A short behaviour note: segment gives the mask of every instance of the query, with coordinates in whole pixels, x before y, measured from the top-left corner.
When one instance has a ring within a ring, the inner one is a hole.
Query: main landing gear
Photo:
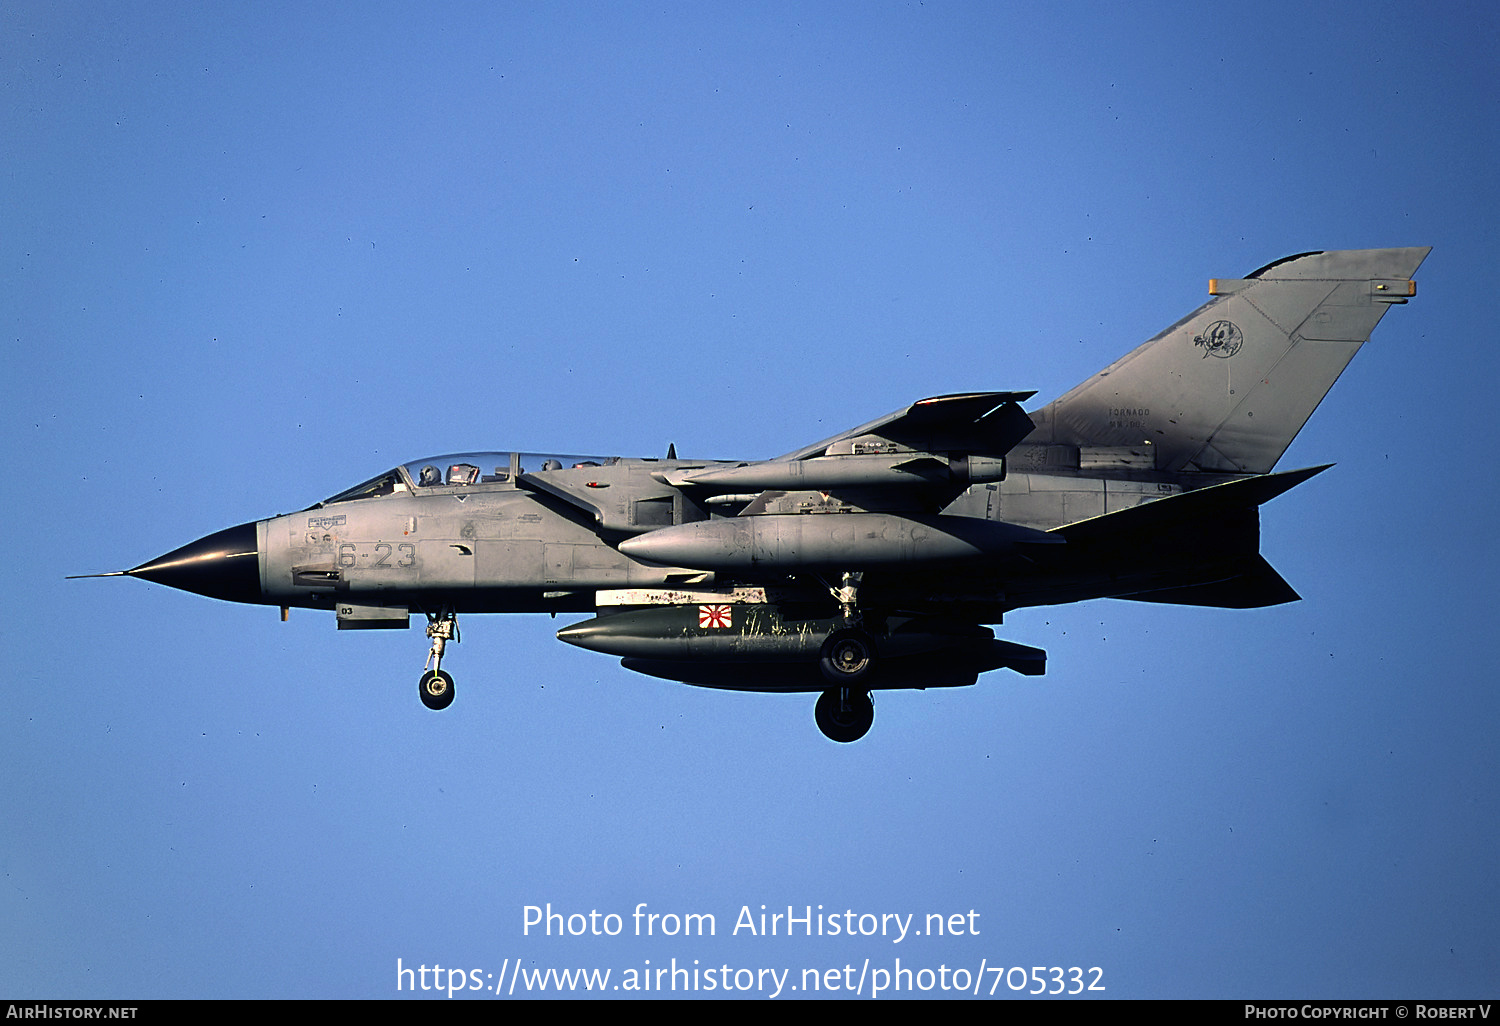
[[[846,687],[852,685],[868,674],[874,661],[874,652],[871,638],[862,630],[855,628],[846,628],[831,633],[822,645],[819,664],[823,677],[831,683]]]
[[[422,702],[428,709],[439,710],[447,708],[453,701],[455,692],[453,678],[439,667],[447,641],[460,641],[455,611],[446,607],[438,613],[427,613],[428,625],[426,629],[427,636],[433,639],[427,662],[419,682],[419,694]]]
[[[857,741],[867,733],[873,722],[874,712],[873,703],[869,692],[847,688],[830,688],[822,693],[815,706],[815,719],[820,730],[831,740],[842,743]]]
[[[821,674],[832,686],[823,692],[815,705],[815,718],[820,730],[833,741],[844,743],[856,741],[867,733],[873,722],[874,710],[870,693],[857,685],[870,673],[875,661],[874,639],[863,628],[863,619],[858,608],[858,592],[863,575],[857,572],[844,572],[839,589],[829,589],[841,607],[844,626],[830,634],[821,647],[819,662]]]
[[[841,587],[829,590],[841,606],[843,626],[830,634],[821,647],[819,665],[823,676],[830,684],[845,688],[852,686],[868,674],[875,661],[875,648],[873,638],[863,627],[863,618],[858,608],[858,592],[863,574],[856,572],[845,572],[842,576]]]

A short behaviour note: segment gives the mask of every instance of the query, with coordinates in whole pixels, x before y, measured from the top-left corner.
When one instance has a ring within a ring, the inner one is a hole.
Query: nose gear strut
[[[454,684],[452,676],[441,669],[441,662],[447,642],[460,640],[455,611],[446,605],[437,613],[427,612],[428,625],[425,632],[432,642],[424,671],[419,681],[419,695],[424,705],[430,709],[441,710],[451,704],[454,698]]]

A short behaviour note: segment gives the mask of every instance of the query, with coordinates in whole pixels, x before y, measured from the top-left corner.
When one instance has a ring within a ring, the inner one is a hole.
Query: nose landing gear
[[[419,681],[419,695],[425,707],[435,710],[445,709],[452,703],[455,694],[453,678],[439,666],[448,640],[460,641],[455,612],[446,607],[438,613],[427,613],[428,623],[426,630],[427,636],[432,639],[432,644],[424,671]]]
[[[424,705],[429,709],[441,710],[450,705],[454,697],[454,687],[452,677],[446,671],[436,670],[424,672],[419,682],[419,694]]]

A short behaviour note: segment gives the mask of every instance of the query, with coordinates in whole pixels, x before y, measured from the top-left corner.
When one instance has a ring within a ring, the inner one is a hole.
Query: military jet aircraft
[[[712,688],[817,694],[815,722],[835,742],[857,741],[873,723],[872,690],[970,685],[994,668],[1041,674],[1045,652],[995,638],[992,627],[1016,609],[1106,597],[1245,609],[1296,600],[1299,596],[1259,553],[1259,506],[1327,467],[1274,472],[1272,468],[1390,305],[1407,303],[1427,247],[1306,253],[1273,262],[1243,278],[1211,280],[1208,303],[1029,416],[1022,407],[1032,392],[984,391],[931,397],[775,459],[746,462],[577,456],[488,451],[414,460],[299,511],[221,530],[115,576],[128,576],[235,602],[331,610],[340,629],[408,628],[413,613],[424,616],[431,643],[418,694],[432,710],[451,704],[455,684],[442,663],[460,613],[541,612],[594,614],[557,632],[562,641],[621,658],[623,666],[648,675]]]

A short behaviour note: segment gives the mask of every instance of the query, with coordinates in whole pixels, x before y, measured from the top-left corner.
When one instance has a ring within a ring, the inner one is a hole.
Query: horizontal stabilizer
[[[1055,529],[1071,543],[1088,542],[1118,533],[1160,528],[1179,521],[1204,519],[1238,510],[1255,508],[1327,469],[1332,464],[1232,481],[1162,498]]]
[[[1116,597],[1137,601],[1237,609],[1260,608],[1299,600],[1300,596],[1264,558],[1257,556],[1246,567],[1243,572],[1219,581],[1193,586],[1165,589]]]

